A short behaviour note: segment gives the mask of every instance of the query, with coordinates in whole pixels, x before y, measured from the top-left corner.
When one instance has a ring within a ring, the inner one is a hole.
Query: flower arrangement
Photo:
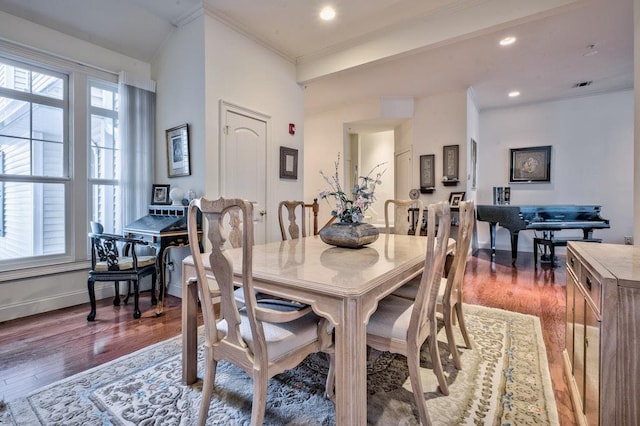
[[[339,172],[340,154],[334,164],[335,168],[334,174],[330,177],[326,176],[321,170],[320,173],[325,180],[330,185],[330,190],[321,191],[319,195],[320,199],[327,199],[334,196],[337,201],[336,208],[331,211],[331,215],[339,220],[340,223],[361,223],[364,218],[364,213],[375,199],[374,194],[376,185],[381,183],[380,179],[386,170],[379,171],[385,163],[381,163],[372,168],[370,172],[365,176],[358,177],[358,173],[356,168],[354,183],[350,198],[346,192],[344,192],[340,183]],[[375,177],[371,176],[375,173]]]

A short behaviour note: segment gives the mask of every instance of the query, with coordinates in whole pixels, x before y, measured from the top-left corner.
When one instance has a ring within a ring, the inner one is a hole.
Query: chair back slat
[[[428,205],[427,234],[427,248],[424,268],[415,300],[408,331],[410,337],[409,341],[423,342],[421,335],[432,333],[434,324],[427,328],[429,322],[434,323],[436,306],[444,265],[449,240],[451,219],[449,202],[441,202]],[[436,232],[436,223],[438,224]]]
[[[306,224],[305,203],[302,201],[283,201],[279,203],[278,210],[278,217],[282,240],[293,239],[297,239],[301,237],[307,237]],[[300,224],[299,226],[296,219],[300,218]],[[283,208],[286,213],[286,218],[283,214]]]
[[[420,235],[423,218],[424,205],[421,200],[400,200],[390,199],[385,202],[384,210],[385,224],[385,230],[387,234],[391,234],[391,220],[390,209],[393,205],[394,211],[393,233],[398,234],[405,235],[409,234]],[[415,227],[411,220],[412,216],[409,212],[409,207],[414,207],[418,209],[418,219]]]

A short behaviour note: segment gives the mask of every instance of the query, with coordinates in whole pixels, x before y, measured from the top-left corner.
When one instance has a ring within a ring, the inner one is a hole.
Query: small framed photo
[[[428,155],[420,155],[420,190],[422,193],[433,192],[435,185],[435,154],[430,154]]]
[[[284,179],[288,179],[297,180],[298,170],[298,150],[296,149],[280,146],[280,178]]]
[[[166,130],[167,155],[168,161],[168,176],[170,177],[187,176],[191,174],[190,167],[189,139],[188,124],[184,124],[179,126]]]
[[[160,185],[154,184],[152,190],[152,205],[167,205],[171,203],[169,193],[170,189],[170,185]]]
[[[526,148],[510,149],[510,183],[523,183],[550,182],[551,158],[551,146],[540,146],[538,147],[530,147]]]
[[[449,201],[450,207],[459,207],[459,203],[464,200],[465,192],[451,192],[450,194]]]

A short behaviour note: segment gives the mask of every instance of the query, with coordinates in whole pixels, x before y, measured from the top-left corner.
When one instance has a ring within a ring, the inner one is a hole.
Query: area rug
[[[464,348],[461,336],[457,336],[464,368],[456,370],[449,355],[443,328],[439,330],[438,340],[451,394],[446,397],[438,391],[427,349],[423,349],[422,372],[426,385],[428,410],[435,425],[555,425],[559,423],[539,321],[537,317],[465,304],[465,316],[473,344],[473,349]],[[192,425],[196,423],[201,399],[202,380],[189,387],[181,383],[181,337],[176,337],[37,390],[26,397],[8,402],[0,411],[0,425]],[[323,354],[313,354],[296,368],[272,378],[269,385],[265,421],[266,425],[335,425],[334,404],[323,397],[328,362]],[[406,360],[403,356],[371,351],[368,360],[368,423],[375,425],[414,425],[419,423],[409,380]],[[218,366],[214,395],[209,412],[208,425],[246,425],[250,423],[252,392],[252,380],[238,368],[222,361]],[[199,353],[198,377],[203,377],[203,352],[200,344]]]

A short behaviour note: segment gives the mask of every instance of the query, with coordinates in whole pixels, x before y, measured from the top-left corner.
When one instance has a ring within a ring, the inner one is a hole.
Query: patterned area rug
[[[450,395],[445,396],[438,392],[427,349],[423,350],[423,374],[426,385],[429,412],[435,425],[558,425],[557,413],[539,321],[537,317],[470,305],[465,305],[465,316],[474,347],[470,349],[461,347],[463,369],[456,370],[448,353],[443,328],[438,337],[444,368],[448,375]],[[202,380],[191,386],[181,384],[181,339],[177,337],[53,384],[34,392],[27,397],[8,402],[0,412],[0,425],[191,425],[196,423],[201,397]],[[299,367],[272,378],[269,385],[265,425],[335,425],[334,404],[323,397],[328,362],[323,354],[310,355]],[[413,425],[419,423],[409,381],[405,357],[372,351],[368,363],[368,423],[376,425]],[[241,370],[230,364],[222,362],[218,364],[216,384],[207,425],[249,425],[251,412],[252,382]],[[202,347],[200,347],[198,377],[203,375]],[[458,344],[464,343],[461,336],[457,336]]]

